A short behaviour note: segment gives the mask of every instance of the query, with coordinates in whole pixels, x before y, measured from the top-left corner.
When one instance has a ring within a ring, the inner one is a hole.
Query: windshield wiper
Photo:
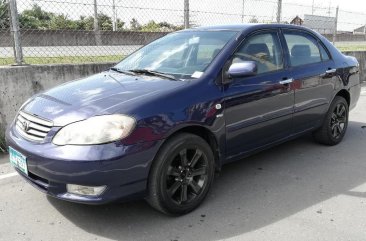
[[[146,74],[156,76],[162,77],[172,80],[179,80],[177,79],[172,75],[167,74],[157,71],[145,69],[132,69],[127,71],[139,74]]]
[[[110,70],[120,73],[122,73],[128,75],[136,76],[136,74],[134,72],[130,71],[121,70],[121,69],[115,67],[111,67]]]

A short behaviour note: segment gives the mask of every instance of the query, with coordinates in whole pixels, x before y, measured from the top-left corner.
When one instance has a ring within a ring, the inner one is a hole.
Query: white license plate
[[[21,171],[27,175],[28,175],[27,161],[26,156],[25,156],[19,152],[14,149],[10,147],[9,148],[9,154],[10,162],[13,166]]]

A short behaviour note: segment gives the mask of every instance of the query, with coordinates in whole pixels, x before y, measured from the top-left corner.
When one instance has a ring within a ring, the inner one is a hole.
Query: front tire
[[[331,146],[336,145],[341,142],[346,132],[348,124],[348,119],[349,109],[347,101],[341,96],[336,96],[330,106],[323,123],[321,127],[313,133],[313,136],[316,141],[322,144],[329,145]]]
[[[212,183],[214,176],[214,156],[210,147],[206,141],[200,137],[189,133],[183,133],[175,136],[168,140],[163,146],[155,159],[150,173],[148,186],[149,194],[147,200],[152,207],[166,214],[179,215],[187,213],[195,209],[202,203],[208,192]]]

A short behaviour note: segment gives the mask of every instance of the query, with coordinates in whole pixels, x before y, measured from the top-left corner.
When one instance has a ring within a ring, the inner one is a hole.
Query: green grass
[[[343,52],[348,51],[366,51],[366,42],[365,45],[337,45],[336,43],[336,46],[339,50]]]
[[[61,64],[65,63],[70,64],[91,63],[96,62],[117,62],[121,60],[125,56],[121,55],[112,55],[110,56],[76,56],[44,57],[25,57],[24,60],[26,64]],[[14,58],[0,58],[0,66],[3,65],[9,65],[14,64]]]

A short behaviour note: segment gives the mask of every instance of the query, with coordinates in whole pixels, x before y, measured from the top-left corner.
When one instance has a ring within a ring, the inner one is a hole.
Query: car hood
[[[105,72],[78,80],[69,82],[35,96],[28,101],[22,108],[22,110],[31,114],[53,121],[55,126],[63,126],[73,122],[85,119],[92,116],[106,114],[119,113],[123,113],[123,105],[132,105],[138,101],[141,103],[141,99],[148,101],[150,97],[154,96],[181,86],[188,83],[183,81],[173,81],[156,77],[140,76],[131,76],[117,73]]]

